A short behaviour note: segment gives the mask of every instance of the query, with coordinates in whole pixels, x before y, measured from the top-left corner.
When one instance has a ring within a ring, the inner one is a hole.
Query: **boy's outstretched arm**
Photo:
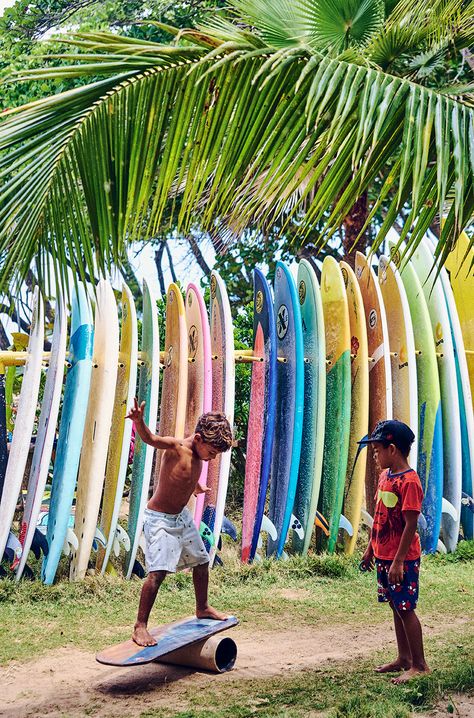
[[[125,418],[131,419],[134,422],[136,431],[144,443],[148,444],[158,449],[170,449],[175,448],[180,444],[180,440],[173,437],[162,437],[152,433],[151,431],[144,421],[144,414],[145,402],[142,402],[140,406],[136,397],[134,400],[134,404]]]
[[[419,513],[418,511],[409,510],[402,512],[405,523],[397,552],[390,566],[388,577],[390,583],[393,584],[401,583],[403,581],[404,567],[404,562],[417,528],[417,524]]]

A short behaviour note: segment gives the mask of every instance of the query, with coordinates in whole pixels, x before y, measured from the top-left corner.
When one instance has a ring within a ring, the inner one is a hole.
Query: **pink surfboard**
[[[188,354],[189,358],[188,373],[188,388],[185,433],[186,437],[193,433],[198,419],[202,413],[211,412],[212,402],[212,364],[211,345],[209,321],[206,306],[200,291],[196,285],[190,283],[187,288],[185,308],[188,333]],[[191,497],[191,501],[194,505],[189,508],[194,515],[195,524],[199,529],[204,505],[204,494],[200,494],[197,498]],[[209,463],[204,461],[199,483],[206,486]]]

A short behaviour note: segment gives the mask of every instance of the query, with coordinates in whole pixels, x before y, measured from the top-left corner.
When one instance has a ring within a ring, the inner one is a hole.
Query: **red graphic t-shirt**
[[[384,560],[393,560],[396,554],[405,525],[403,511],[412,511],[421,512],[423,493],[420,480],[416,472],[412,469],[396,474],[390,474],[389,469],[385,469],[380,475],[377,493],[375,498],[376,503],[372,533],[372,545],[375,557]],[[420,557],[421,549],[419,536],[417,531],[404,560],[414,560]]]

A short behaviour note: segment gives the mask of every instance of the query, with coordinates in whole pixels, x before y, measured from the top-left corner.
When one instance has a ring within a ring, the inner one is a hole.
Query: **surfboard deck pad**
[[[138,645],[131,639],[103,650],[96,655],[96,660],[103,664],[123,667],[146,664],[158,659],[180,648],[203,641],[215,634],[226,630],[237,625],[239,621],[234,615],[222,621],[211,619],[199,619],[195,617],[188,617],[172,623],[150,629],[150,634],[158,641],[156,645],[143,647]]]

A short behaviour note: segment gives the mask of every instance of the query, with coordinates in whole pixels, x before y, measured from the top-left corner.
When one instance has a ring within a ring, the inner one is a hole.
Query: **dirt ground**
[[[124,669],[105,666],[97,663],[93,653],[65,648],[53,651],[35,661],[24,664],[13,663],[0,670],[1,699],[0,714],[3,718],[30,718],[38,716],[77,718],[86,715],[104,718],[120,715],[132,718],[151,708],[172,708],[177,711],[186,709],[188,703],[183,701],[182,685],[185,681],[186,688],[205,689],[207,685],[231,681],[236,682],[279,675],[288,671],[316,670],[329,662],[340,662],[364,657],[380,648],[390,635],[390,645],[395,643],[392,626],[389,622],[358,630],[345,626],[313,629],[295,643],[293,631],[256,633],[240,625],[230,633],[238,645],[238,655],[235,669],[220,676],[167,665],[154,664]],[[474,718],[474,709],[471,701],[465,696],[455,696],[453,702],[456,718]],[[447,703],[429,716],[435,718],[454,714],[447,712]],[[437,631],[428,628],[428,633],[434,635]]]

